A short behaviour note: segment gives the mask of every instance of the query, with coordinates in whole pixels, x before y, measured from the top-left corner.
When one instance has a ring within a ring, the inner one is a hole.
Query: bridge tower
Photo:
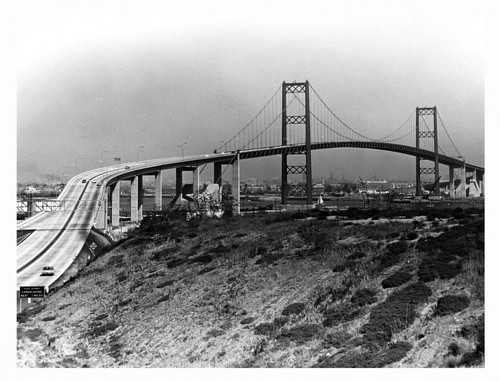
[[[416,157],[416,196],[422,196],[421,181],[421,174],[434,174],[435,183],[434,192],[435,195],[440,195],[439,182],[439,164],[438,141],[437,116],[437,109],[436,106],[430,107],[416,108],[416,148],[420,148],[420,138],[433,138],[434,148],[434,168],[422,168],[420,164],[421,158]],[[420,118],[427,115],[433,115],[433,131],[420,131]]]
[[[288,154],[282,154],[282,174],[281,197],[282,204],[287,204],[289,191],[288,180],[288,174],[305,174],[306,182],[306,196],[308,205],[312,205],[312,189],[313,191],[312,176],[311,135],[310,120],[309,91],[309,82],[293,83],[287,83],[284,81],[282,87],[282,146],[288,145],[288,137],[287,135],[288,125],[305,125],[305,144],[306,148],[305,152],[300,153],[305,155],[305,165],[297,166],[288,166],[287,158]],[[304,108],[304,115],[287,115],[287,94],[304,93],[305,97]]]

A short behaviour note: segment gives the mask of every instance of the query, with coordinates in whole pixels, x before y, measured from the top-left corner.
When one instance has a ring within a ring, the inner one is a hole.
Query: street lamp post
[[[176,146],[181,148],[181,155],[184,160],[184,145],[185,145],[188,143],[186,142],[185,142],[180,145],[178,145]]]
[[[101,163],[101,167],[102,169],[102,164],[103,162],[102,157],[103,159],[103,154],[108,153],[110,152],[106,150],[106,151],[101,152],[100,158],[99,161],[100,165]]]
[[[137,149],[137,153],[136,160],[138,163],[139,159],[139,151],[143,151],[144,147],[145,146],[139,146]]]
[[[78,159],[84,159],[84,156],[80,156],[80,157],[75,158],[75,164],[74,162],[75,170],[75,175],[77,175],[77,163]]]

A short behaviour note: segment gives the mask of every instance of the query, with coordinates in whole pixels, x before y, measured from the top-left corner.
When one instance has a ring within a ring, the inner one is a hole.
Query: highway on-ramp
[[[58,280],[71,265],[82,249],[95,222],[98,210],[106,196],[106,186],[121,179],[125,179],[138,175],[142,175],[164,169],[194,164],[201,164],[231,158],[233,154],[212,154],[179,158],[157,159],[110,166],[85,172],[75,176],[71,179],[57,198],[61,206],[61,210],[41,212],[17,224],[17,230],[29,233],[17,244],[17,289],[21,286],[43,286],[48,288]],[[55,271],[54,276],[41,276],[43,266],[53,266]]]

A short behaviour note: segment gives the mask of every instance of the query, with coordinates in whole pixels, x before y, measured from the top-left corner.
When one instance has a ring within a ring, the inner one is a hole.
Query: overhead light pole
[[[143,151],[144,147],[144,145],[143,147],[142,145],[138,147],[137,150],[136,162],[140,161],[139,160],[139,151]]]
[[[178,145],[176,146],[181,148],[181,155],[183,160],[184,158],[184,145],[185,145],[188,143],[186,142],[185,142],[180,145]]]
[[[80,157],[75,158],[75,164],[74,162],[75,170],[75,175],[77,175],[77,163],[78,159],[83,159],[86,157],[82,156],[78,156]]]

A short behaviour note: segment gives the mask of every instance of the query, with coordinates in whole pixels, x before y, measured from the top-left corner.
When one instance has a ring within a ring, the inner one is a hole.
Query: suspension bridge
[[[359,133],[339,118],[307,81],[289,83],[283,82],[254,118],[212,153],[192,156],[145,160],[87,171],[73,177],[47,211],[42,211],[30,218],[18,223],[17,267],[18,285],[40,285],[47,288],[60,280],[64,281],[76,258],[86,250],[89,256],[99,249],[102,241],[98,240],[93,229],[102,230],[120,226],[120,182],[129,180],[131,189],[130,206],[130,220],[137,223],[143,219],[143,176],[154,176],[155,192],[155,209],[162,210],[162,170],[174,169],[176,173],[176,196],[181,195],[183,190],[183,172],[193,173],[192,192],[197,194],[200,174],[209,164],[213,165],[213,183],[222,186],[223,165],[232,167],[232,190],[236,213],[240,212],[240,161],[252,158],[281,155],[281,203],[286,206],[291,186],[287,180],[290,175],[303,174],[306,179],[304,186],[308,206],[313,204],[312,163],[312,151],[325,149],[348,148],[383,150],[415,157],[416,195],[422,195],[422,175],[434,175],[435,182],[434,193],[439,194],[440,165],[449,166],[450,197],[467,196],[466,183],[468,173],[479,186],[480,194],[484,196],[484,168],[466,161],[452,139],[438,112],[437,107],[417,107],[403,123],[382,137],[371,138]],[[54,277],[47,278],[40,275],[41,264],[49,264],[55,267]],[[292,164],[289,160],[292,155],[296,156],[303,162]]]
[[[282,155],[281,181],[282,204],[287,204],[289,191],[288,174],[305,174],[305,189],[308,204],[312,204],[312,151],[316,150],[346,147],[389,151],[415,157],[416,195],[422,195],[422,175],[434,175],[434,194],[439,195],[440,164],[449,167],[450,196],[455,197],[459,191],[461,196],[466,196],[466,177],[469,172],[479,185],[480,193],[484,195],[484,167],[465,162],[464,157],[453,141],[436,107],[416,107],[404,122],[391,132],[381,137],[371,138],[359,133],[339,118],[323,100],[307,80],[306,82],[283,83],[253,119],[220,147],[217,151],[238,153],[240,159],[252,158],[273,155]],[[303,165],[288,165],[288,156],[303,154]],[[421,164],[424,160],[434,162],[425,167]],[[458,191],[455,184],[457,177],[460,182]]]

